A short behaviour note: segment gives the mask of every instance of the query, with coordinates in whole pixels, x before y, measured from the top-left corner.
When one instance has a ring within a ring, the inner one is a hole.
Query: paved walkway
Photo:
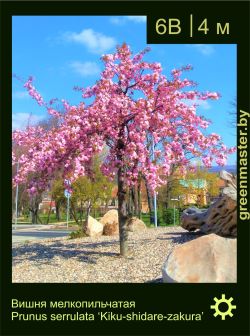
[[[66,226],[62,228],[55,229],[55,225],[18,225],[16,229],[13,225],[12,230],[12,242],[13,244],[27,241],[32,241],[44,239],[63,237],[68,236],[73,230],[73,228],[67,229]]]

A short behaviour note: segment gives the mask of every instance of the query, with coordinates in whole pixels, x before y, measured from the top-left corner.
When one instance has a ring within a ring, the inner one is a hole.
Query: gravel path
[[[129,232],[129,247],[130,253],[128,258],[121,258],[119,255],[119,236],[102,236],[98,238],[92,238],[88,237],[71,240],[64,238],[58,238],[25,244],[18,244],[13,247],[13,260],[12,281],[16,283],[26,283],[30,282],[35,283],[111,283],[126,283],[162,282],[161,269],[167,254],[174,246],[193,239],[197,237],[197,233],[189,233],[180,227],[161,227],[159,228],[154,228],[138,233]]]

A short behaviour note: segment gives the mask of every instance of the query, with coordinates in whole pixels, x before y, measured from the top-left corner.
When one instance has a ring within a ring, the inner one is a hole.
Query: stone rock
[[[119,234],[119,228],[118,215],[118,211],[114,209],[113,210],[109,210],[100,220],[100,224],[101,222],[104,226],[103,233],[105,235],[115,235]]]
[[[128,219],[127,224],[127,230],[132,232],[136,232],[146,230],[147,228],[144,222],[136,217],[132,217]]]
[[[231,174],[225,171],[221,171],[220,177],[226,181],[227,186],[223,189],[222,196],[206,210],[201,210],[195,207],[187,208],[183,213],[181,217],[181,226],[185,229],[189,231],[193,231],[197,229],[204,233],[215,233],[219,235],[227,237],[227,236],[236,237],[237,235],[237,206],[236,199],[237,195],[236,186],[236,178]]]
[[[227,238],[221,237],[215,234],[210,234],[198,238],[178,246],[174,248],[167,257],[162,270],[163,278],[163,282],[174,283],[172,282],[185,283],[237,283],[237,239],[233,238]]]
[[[89,216],[88,223],[86,230],[86,234],[91,237],[97,237],[102,235],[103,233],[103,224],[99,222],[95,219],[93,217]]]
[[[117,235],[119,234],[119,230],[118,211],[116,210],[109,210],[100,220],[100,222],[104,225],[103,234],[106,235]],[[127,220],[126,227],[127,225],[127,230],[132,232],[136,232],[144,230],[147,228],[143,221],[135,217],[132,217]]]
[[[114,209],[110,210],[100,219],[100,222],[104,225],[112,223],[114,223],[114,222],[118,224],[118,211]]]
[[[103,235],[111,236],[116,235],[120,234],[119,233],[119,227],[118,223],[112,222],[114,223],[107,223],[104,227],[103,231]]]

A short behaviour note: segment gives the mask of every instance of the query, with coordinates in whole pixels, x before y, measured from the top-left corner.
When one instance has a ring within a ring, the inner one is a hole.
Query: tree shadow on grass
[[[118,242],[114,241],[101,242],[91,243],[79,243],[64,244],[59,241],[57,242],[53,242],[53,244],[47,245],[43,244],[39,242],[31,244],[25,244],[17,247],[13,247],[12,251],[13,261],[13,265],[17,264],[25,259],[25,261],[33,261],[37,264],[51,264],[56,265],[56,260],[52,260],[57,257],[67,259],[74,258],[81,262],[91,264],[96,264],[99,257],[103,257],[108,256],[118,257],[120,253],[105,251],[98,251],[99,247],[106,247],[113,246],[117,248]]]

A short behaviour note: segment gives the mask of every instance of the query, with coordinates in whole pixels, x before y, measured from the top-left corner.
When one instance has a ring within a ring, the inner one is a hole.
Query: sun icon
[[[226,299],[225,294],[222,294],[221,300],[215,297],[214,298],[215,304],[210,306],[210,308],[215,310],[215,313],[213,314],[215,317],[219,315],[220,315],[222,320],[226,320],[225,319],[228,314],[231,318],[233,316],[232,309],[236,309],[236,305],[232,305],[231,303],[233,300],[233,298]],[[223,307],[224,309],[221,308]],[[225,308],[226,306],[226,310]]]

